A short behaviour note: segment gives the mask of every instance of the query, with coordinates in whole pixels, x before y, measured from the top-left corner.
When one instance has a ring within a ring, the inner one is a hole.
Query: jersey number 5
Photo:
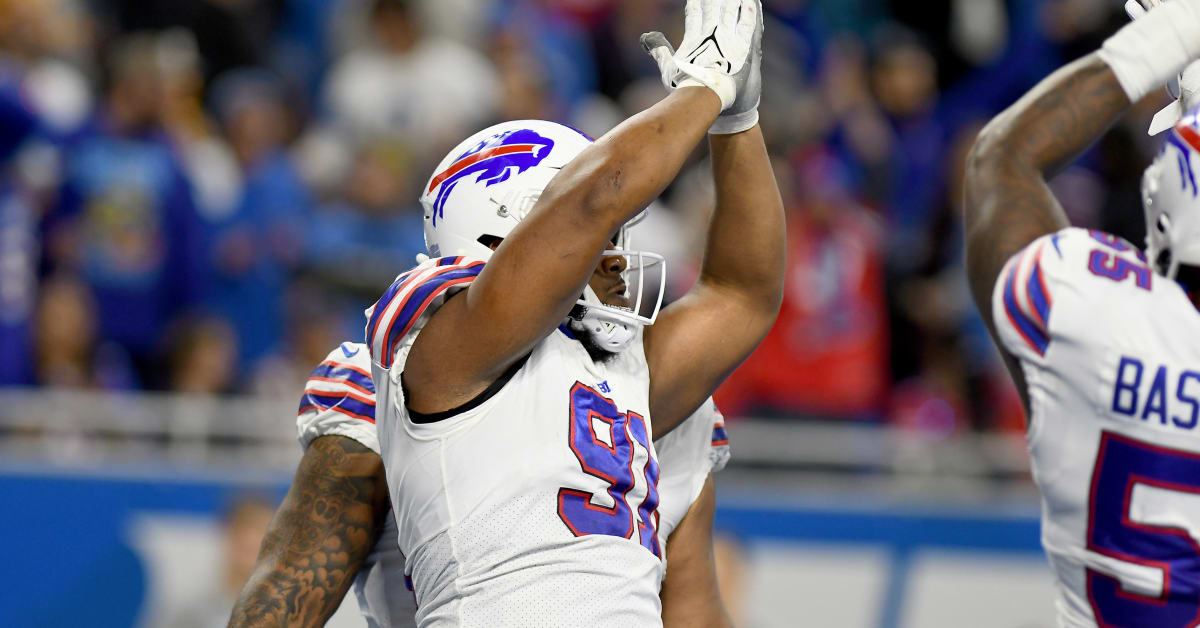
[[[656,556],[662,558],[657,535],[657,518],[659,466],[653,455],[644,418],[633,412],[621,413],[612,401],[586,385],[577,382],[570,391],[570,410],[569,445],[585,474],[602,479],[609,485],[607,491],[613,503],[611,507],[592,504],[593,493],[562,487],[558,494],[558,515],[575,536],[599,534],[631,538],[636,528],[641,544]],[[635,485],[635,462],[634,440],[645,449],[647,462],[641,471],[646,481],[646,493],[637,509],[637,517],[627,497]],[[608,438],[597,438],[597,429],[601,429]]]
[[[1087,537],[1088,549],[1105,557],[1086,570],[1088,595],[1098,626],[1154,626],[1160,628],[1182,628],[1200,625],[1200,502],[1200,456],[1138,441],[1110,432],[1103,432],[1092,480]]]

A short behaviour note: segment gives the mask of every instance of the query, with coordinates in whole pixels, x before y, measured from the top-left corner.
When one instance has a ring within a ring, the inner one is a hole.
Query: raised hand
[[[658,64],[665,85],[669,90],[688,85],[702,85],[714,90],[721,100],[723,115],[727,114],[747,129],[757,122],[757,106],[761,90],[760,65],[761,52],[762,12],[759,0],[689,0],[685,8],[685,35],[677,52],[661,32],[645,33],[641,39],[642,45]],[[713,132],[736,132],[726,130]]]
[[[1154,136],[1171,127],[1190,109],[1200,103],[1200,62],[1194,62],[1182,71],[1180,75],[1167,82],[1166,88],[1171,97],[1176,100],[1157,113],[1152,120],[1147,134]],[[1156,7],[1161,6],[1165,0],[1128,0],[1125,5],[1125,11],[1131,20],[1138,20]]]

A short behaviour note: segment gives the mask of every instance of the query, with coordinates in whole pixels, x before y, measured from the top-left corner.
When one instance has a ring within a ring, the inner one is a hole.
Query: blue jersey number
[[[1200,521],[1184,516],[1200,505],[1200,456],[1139,441],[1104,431],[1093,472],[1087,536],[1088,550],[1127,564],[1126,570],[1138,569],[1162,581],[1158,590],[1136,592],[1111,574],[1099,569],[1087,568],[1088,594],[1098,626],[1154,626],[1160,628],[1194,627],[1200,624],[1200,549],[1195,536],[1200,533]]]
[[[658,480],[659,466],[651,452],[645,419],[633,412],[622,413],[611,400],[582,383],[575,383],[570,392],[570,408],[569,445],[584,473],[604,480],[608,485],[607,491],[613,503],[611,507],[599,506],[592,503],[592,493],[561,487],[558,496],[558,511],[560,517],[575,536],[599,534],[631,538],[636,528],[641,544],[656,556],[661,557],[657,533]],[[641,470],[647,482],[647,494],[635,511],[626,499],[635,484],[634,453],[633,440],[648,451],[647,462]],[[597,438],[597,424],[608,438]]]

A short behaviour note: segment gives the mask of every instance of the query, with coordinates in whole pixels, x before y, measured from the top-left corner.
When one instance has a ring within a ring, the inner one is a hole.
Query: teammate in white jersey
[[[967,271],[976,302],[1002,352],[1025,401],[1033,475],[1043,499],[1042,542],[1057,579],[1056,603],[1059,625],[1176,628],[1198,625],[1200,613],[1200,319],[1194,290],[1200,285],[1200,197],[1197,190],[1200,161],[1200,129],[1194,111],[1166,133],[1162,151],[1147,170],[1143,186],[1148,233],[1146,253],[1111,235],[1071,228],[1047,184],[1048,178],[1104,132],[1128,107],[1200,55],[1200,0],[1169,0],[1109,39],[1101,50],[1057,71],[983,129],[969,160],[966,189]]]
[[[369,311],[366,339],[372,355],[380,445],[403,550],[415,588],[420,626],[656,626],[662,623],[659,593],[664,571],[659,461],[652,440],[680,424],[758,344],[778,314],[784,270],[784,214],[757,118],[762,7],[757,0],[691,0],[686,6],[686,35],[676,56],[659,34],[645,38],[674,92],[593,143],[580,132],[548,122],[524,121],[500,124],[464,141],[443,160],[423,190],[426,243],[433,258],[401,276]],[[690,293],[658,314],[656,303],[644,317],[627,284],[661,257],[623,248],[622,227],[659,195],[710,128],[717,203],[699,279]]]
[[[232,626],[322,626],[336,610],[351,582],[368,626],[415,627],[416,602],[404,572],[404,557],[399,548],[396,522],[386,500],[377,499],[384,475],[375,427],[375,390],[369,375],[370,363],[365,345],[345,342],[333,351],[311,373],[300,401],[297,422],[298,436],[305,453],[287,497],[274,518],[251,579],[245,585],[233,613]],[[668,585],[661,591],[666,625],[695,626],[694,618],[722,614],[711,557],[712,491],[710,473],[721,470],[729,457],[729,448],[721,415],[710,400],[679,428],[655,443],[664,469],[660,477],[660,534],[671,539],[668,552]]]

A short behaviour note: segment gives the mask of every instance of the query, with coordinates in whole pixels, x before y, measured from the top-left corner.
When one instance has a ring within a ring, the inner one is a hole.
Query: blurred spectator
[[[717,397],[718,404],[731,416],[751,411],[822,418],[841,417],[880,419],[888,388],[888,335],[884,303],[882,254],[883,234],[873,217],[850,197],[847,174],[842,164],[821,149],[799,154],[792,172],[779,172],[779,180],[796,182],[781,188],[787,209],[788,265],[784,301],[777,322],[759,347],[722,386]]]
[[[340,304],[324,286],[302,279],[292,284],[288,300],[287,335],[286,350],[263,361],[252,376],[253,392],[277,398],[290,398],[303,388],[305,381],[316,365],[322,361],[332,348],[347,340],[361,341],[364,322],[361,300],[348,300]]]
[[[0,180],[0,344],[5,348],[0,354],[0,386],[33,384],[32,353],[32,323],[36,285],[36,274],[39,246],[36,236],[36,217],[33,206],[17,187],[6,181]]]
[[[230,392],[235,381],[237,349],[233,331],[223,319],[208,317],[188,317],[176,322],[168,334],[166,357],[169,373],[169,389],[175,392],[212,395]]]
[[[409,0],[374,0],[372,7],[370,37],[367,43],[348,52],[330,74],[325,94],[332,118],[358,139],[390,137],[407,144],[418,153],[439,154],[493,118],[499,91],[494,69],[479,52],[448,39],[425,33],[413,13]]]
[[[19,79],[24,100],[31,109],[36,110],[46,131],[58,134],[71,132],[84,122],[92,106],[92,95],[86,79],[79,69],[88,65],[89,26],[86,12],[72,0],[43,0],[36,2],[8,1],[0,5],[0,72]]]
[[[0,249],[0,345],[6,349],[0,354],[0,386],[33,383],[31,321],[33,315],[40,244],[37,238],[38,219],[37,208],[17,177],[14,156],[38,130],[39,120],[23,99],[18,77],[0,70],[0,177]]]
[[[269,64],[272,60],[275,41],[273,35],[287,0],[174,0],[170,2],[145,2],[141,0],[99,0],[98,4],[107,8],[121,31],[161,30],[181,26],[195,37],[201,54],[206,61],[204,69],[206,81],[210,81],[223,72],[240,67]]]
[[[905,264],[910,247],[917,245],[931,213],[936,207],[942,182],[942,151],[945,140],[943,127],[935,115],[937,88],[937,67],[935,59],[916,34],[897,28],[888,28],[881,32],[876,42],[871,70],[871,78],[874,95],[890,123],[894,136],[888,161],[889,180],[887,193],[883,200],[889,228],[893,230],[889,260],[890,265]]]
[[[124,389],[134,388],[138,383],[123,349],[111,343],[97,339],[96,309],[85,285],[77,279],[65,275],[46,279],[41,286],[35,325],[35,359],[36,379],[39,385],[46,387]]]
[[[283,296],[290,275],[303,259],[304,226],[311,214],[310,197],[284,144],[287,130],[287,113],[282,85],[270,74],[262,70],[239,70],[223,76],[213,86],[213,100],[243,177],[241,195],[231,215],[217,223],[212,250],[213,276],[208,302],[230,322],[236,331],[240,365],[251,371],[257,361],[270,352],[279,350],[284,324]]]
[[[197,583],[196,598],[167,623],[174,628],[219,628],[227,625],[235,601],[244,583],[248,580],[275,509],[274,504],[256,496],[242,496],[232,503],[226,512],[223,520],[224,534],[224,569],[219,582],[209,584],[207,588],[201,583]]]
[[[448,146],[497,119],[546,118],[570,123],[596,136],[661,97],[659,78],[637,42],[639,33],[667,25],[670,40],[680,41],[681,4],[674,0],[184,0],[150,3],[121,0],[0,1],[0,356],[0,384],[169,388],[207,394],[250,390],[290,396],[332,344],[361,336],[361,311],[424,247],[417,192]],[[1088,51],[1125,19],[1118,5],[1092,0],[944,0],[918,5],[892,0],[768,0],[762,119],[789,211],[789,288],[779,322],[760,348],[720,391],[729,415],[763,411],[784,416],[882,418],[930,433],[1020,426],[1020,408],[962,283],[961,165],[977,126],[1070,57]],[[1158,141],[1144,136],[1145,122],[1165,98],[1146,98],[1091,151],[1051,183],[1074,220],[1141,241],[1139,178]],[[669,256],[668,299],[694,282],[713,194],[702,146],[638,231],[637,246]],[[195,316],[202,302],[214,317]]]
[[[173,29],[156,36],[156,61],[162,73],[163,86],[162,115],[165,128],[180,152],[187,175],[193,186],[195,204],[199,212],[210,222],[224,218],[233,210],[241,190],[241,173],[231,149],[221,136],[212,118],[204,107],[201,71],[202,62],[194,39],[189,32],[181,29]]]
[[[529,93],[511,94],[513,74],[534,80],[530,87],[544,99],[544,108],[571,111],[596,90],[597,65],[594,60],[589,34],[581,25],[579,15],[572,13],[572,9],[588,3],[550,2],[531,0],[500,0],[494,14],[495,25],[490,57],[500,70],[504,100],[509,101],[515,96],[531,98]],[[498,119],[521,119],[502,111]],[[598,10],[602,10],[604,2],[592,3]],[[639,2],[640,5],[654,6],[655,2]]]
[[[319,209],[311,222],[307,249],[310,272],[327,280],[334,286],[368,295],[385,289],[396,275],[416,264],[415,255],[425,252],[424,232],[420,206],[415,203],[420,185],[413,178],[408,155],[397,150],[395,144],[368,145],[361,150],[345,182],[342,198]]]
[[[539,56],[527,46],[527,40],[515,31],[501,31],[493,40],[490,57],[498,70],[499,94],[496,116],[497,120],[541,119],[564,119],[566,99],[558,99],[552,89],[553,84]]]
[[[137,35],[118,42],[108,57],[104,105],[87,127],[66,144],[62,184],[57,204],[46,219],[46,259],[51,268],[72,269],[87,282],[95,298],[100,334],[126,347],[142,371],[150,370],[153,350],[169,318],[195,304],[205,284],[202,266],[203,226],[192,203],[191,190],[178,157],[162,128],[161,117],[162,74],[155,60],[155,43],[152,37]]]

